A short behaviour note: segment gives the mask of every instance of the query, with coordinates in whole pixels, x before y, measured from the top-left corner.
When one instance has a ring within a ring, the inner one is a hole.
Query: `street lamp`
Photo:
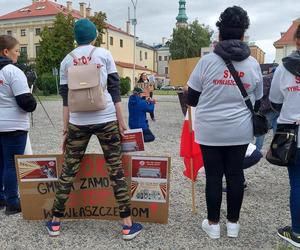
[[[133,65],[133,74],[132,83],[133,83],[131,87],[133,88],[133,84],[135,84],[135,77],[136,61],[136,24],[137,26],[136,12],[137,4],[138,0],[131,0],[133,6],[134,12],[134,16],[132,20],[131,18],[131,22],[134,27],[134,49],[133,54],[134,58]]]

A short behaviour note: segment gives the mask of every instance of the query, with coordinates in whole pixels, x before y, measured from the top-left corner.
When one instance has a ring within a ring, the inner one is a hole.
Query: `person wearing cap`
[[[145,100],[143,98],[143,89],[139,87],[135,87],[133,91],[133,93],[129,98],[128,104],[129,116],[129,125],[130,129],[133,129],[142,128],[143,132],[144,140],[144,142],[151,142],[155,140],[155,137],[149,128],[148,120],[147,120],[146,116],[147,112],[149,113],[154,112],[155,101],[151,99]]]
[[[133,223],[131,217],[131,208],[129,190],[124,174],[121,158],[121,135],[127,128],[123,118],[120,93],[120,82],[114,61],[110,52],[103,48],[96,48],[93,46],[97,37],[97,30],[95,24],[87,19],[79,19],[74,26],[74,35],[78,46],[71,52],[75,59],[69,54],[62,60],[60,68],[60,94],[63,100],[63,145],[64,161],[61,174],[57,183],[56,188],[55,198],[52,210],[52,219],[46,223],[46,228],[50,236],[58,236],[60,233],[61,224],[60,220],[64,215],[68,198],[76,176],[80,168],[80,164],[92,135],[96,135],[101,145],[108,170],[111,184],[113,188],[115,198],[119,207],[119,215],[122,221],[123,229],[122,234],[124,240],[130,240],[136,237],[142,231],[142,226],[138,223]],[[68,106],[68,78],[67,71],[70,66],[76,66],[78,62],[85,64],[99,64],[100,78],[99,84],[103,87],[107,104],[104,110],[85,112],[70,112]]]

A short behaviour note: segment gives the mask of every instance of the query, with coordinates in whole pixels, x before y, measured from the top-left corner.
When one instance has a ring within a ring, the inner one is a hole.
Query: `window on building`
[[[40,51],[41,46],[39,44],[35,46],[36,56],[38,56]]]
[[[162,56],[159,56],[159,61],[162,61]]]
[[[110,37],[110,45],[113,46],[113,37]]]
[[[12,31],[11,30],[7,30],[7,35],[12,36]]]
[[[145,60],[149,59],[148,58],[148,55],[146,51],[145,53]]]
[[[168,56],[164,56],[164,61],[168,61]]]
[[[25,46],[20,46],[20,53],[24,55],[27,55],[27,47]]]
[[[26,30],[25,29],[21,29],[21,36],[26,36]]]
[[[123,48],[123,41],[124,40],[120,39],[120,47]]]
[[[35,31],[35,35],[38,36],[40,35],[41,31],[41,29],[40,28],[36,28]]]
[[[140,61],[142,61],[143,60],[142,55],[142,51],[140,51]]]
[[[168,72],[169,74],[168,67],[165,67],[165,73],[167,76]]]

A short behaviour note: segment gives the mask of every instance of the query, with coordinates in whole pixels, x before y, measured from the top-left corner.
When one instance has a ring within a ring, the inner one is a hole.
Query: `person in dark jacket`
[[[272,79],[274,74],[275,68],[273,68],[271,72],[267,75],[263,77],[263,97],[261,101],[259,112],[266,116],[266,117],[268,121],[269,128],[272,128],[273,134],[274,136],[277,126],[277,120],[279,116],[279,113],[275,111],[271,108],[271,104],[269,98],[269,94],[271,86]],[[257,148],[257,150],[261,151],[263,146],[265,135],[261,135],[263,136],[256,137],[256,141],[255,144]]]
[[[0,119],[0,209],[6,208],[5,214],[8,215],[21,212],[20,199],[19,201],[18,187],[15,164],[15,155],[22,155],[24,152],[27,138],[27,134],[30,127],[29,113],[35,111],[37,103],[30,91],[25,74],[17,67],[15,65],[20,54],[19,49],[19,43],[14,37],[6,35],[1,35],[0,38]]]
[[[144,142],[151,142],[155,140],[155,137],[149,128],[148,119],[147,121],[146,114],[147,112],[150,113],[154,111],[155,102],[151,100],[153,99],[144,100],[142,96],[143,90],[142,88],[136,87],[135,87],[132,94],[129,99],[128,105],[129,115],[129,125],[130,129],[133,129],[142,128],[143,132],[144,140]]]
[[[137,83],[136,87],[138,87],[142,88],[145,95],[145,98],[149,98],[153,99],[154,85],[149,80],[146,73],[144,71],[140,76],[140,77]],[[153,121],[157,120],[155,118],[154,112],[149,112],[152,122]]]
[[[271,104],[274,109],[280,112],[277,125],[286,124],[300,123],[300,25],[298,25],[295,35],[296,47],[297,50],[292,53],[288,56],[282,59],[283,64],[279,66],[275,71],[271,86],[269,98],[270,98]],[[278,235],[285,240],[297,247],[300,247],[300,140],[298,139],[297,152],[297,158],[295,163],[288,166],[288,170],[290,187],[290,204],[289,202],[291,217],[291,224],[278,229]],[[300,135],[300,129],[298,132],[298,138]]]

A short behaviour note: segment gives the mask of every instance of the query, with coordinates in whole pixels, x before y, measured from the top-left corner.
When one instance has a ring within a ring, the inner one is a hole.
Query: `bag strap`
[[[223,61],[224,60],[226,65],[234,79],[244,99],[245,103],[253,115],[254,113],[254,109],[249,96],[247,93],[241,80],[231,61],[228,59],[224,59],[223,57]]]
[[[90,53],[89,55],[89,59],[90,61],[94,53],[97,48],[98,47],[93,46],[93,48]],[[70,52],[69,54],[72,58],[78,62],[78,60],[76,56],[75,56],[73,52]],[[83,64],[81,63],[80,63],[78,64]]]
[[[97,47],[94,46],[92,50],[89,55],[89,56],[90,61],[94,53],[97,48]]]

